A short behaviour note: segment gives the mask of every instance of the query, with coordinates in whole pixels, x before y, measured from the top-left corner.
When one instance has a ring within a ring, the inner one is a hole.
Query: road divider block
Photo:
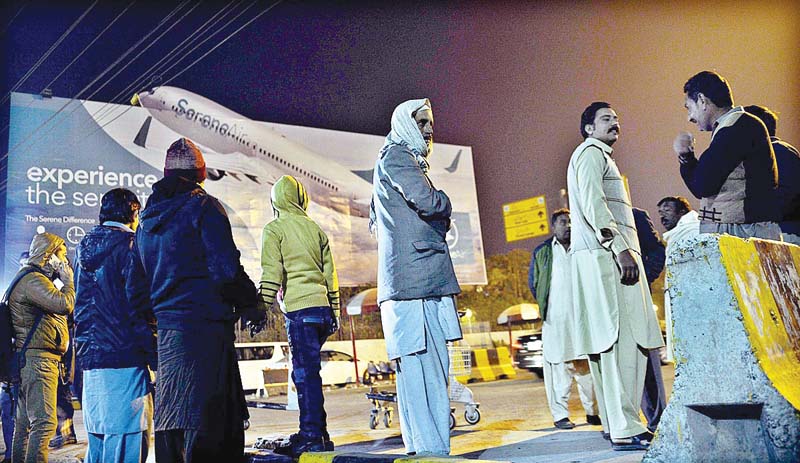
[[[657,430],[655,438],[642,462],[650,463],[721,461],[752,462],[800,462],[800,264],[800,247],[784,243],[757,239],[745,240],[730,236],[701,235],[684,241],[667,258],[667,276],[672,308],[675,375],[672,393]]]
[[[490,349],[488,352],[488,357],[494,373],[497,378],[511,379],[516,378],[516,371],[513,366],[510,352],[507,347],[502,346],[495,349]]]
[[[473,349],[471,355],[472,363],[470,381],[492,381],[496,379],[495,373],[489,360],[488,349]]]

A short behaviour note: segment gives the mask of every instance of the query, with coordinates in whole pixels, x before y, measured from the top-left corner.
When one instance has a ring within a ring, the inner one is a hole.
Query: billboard
[[[122,187],[132,190],[145,205],[153,184],[161,178],[166,148],[182,135],[195,141],[203,152],[209,173],[204,188],[224,203],[245,268],[255,282],[260,278],[261,229],[273,216],[269,196],[272,183],[283,174],[295,175],[307,188],[312,202],[307,213],[328,233],[342,286],[356,286],[376,283],[377,243],[367,230],[372,170],[384,137],[354,133],[253,121],[201,96],[175,87],[163,87],[136,95],[136,106],[54,98],[18,93],[11,94],[4,278],[8,282],[16,269],[15,263],[36,232],[48,231],[66,238],[71,253],[87,231],[97,224],[100,197],[111,188]],[[460,285],[486,284],[486,278],[471,147],[436,143],[429,176],[436,187],[445,191],[453,202],[453,228],[447,237]]]

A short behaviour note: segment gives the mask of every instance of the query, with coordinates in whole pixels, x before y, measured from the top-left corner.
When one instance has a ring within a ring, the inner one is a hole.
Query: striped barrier
[[[511,379],[516,378],[516,371],[513,366],[510,352],[508,348],[503,346],[489,350],[489,361],[497,378]]]
[[[471,355],[472,364],[471,369],[470,382],[475,381],[494,381],[496,378],[492,365],[490,364],[488,350],[486,349],[473,349]]]
[[[673,347],[676,365],[672,396],[663,414],[654,441],[642,461],[648,463],[718,461],[755,462],[800,462],[800,296],[800,247],[779,242],[714,235],[701,235],[685,241],[667,259],[668,278],[673,318]]]

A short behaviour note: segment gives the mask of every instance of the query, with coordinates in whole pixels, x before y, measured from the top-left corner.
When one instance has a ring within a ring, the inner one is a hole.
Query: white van
[[[243,387],[245,393],[253,393],[264,388],[264,381],[263,370],[266,368],[285,368],[288,362],[289,356],[289,346],[287,342],[255,342],[251,343],[236,343],[235,346],[239,369]]]

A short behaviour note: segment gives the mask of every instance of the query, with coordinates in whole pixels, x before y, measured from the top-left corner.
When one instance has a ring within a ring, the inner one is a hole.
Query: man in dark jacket
[[[451,204],[447,195],[434,187],[427,174],[433,143],[433,117],[430,103],[426,98],[403,102],[393,111],[390,132],[381,151],[373,175],[373,194],[370,225],[378,235],[378,298],[389,360],[397,360],[397,383],[398,405],[402,435],[407,453],[434,455],[448,455],[450,450],[449,427],[450,408],[447,389],[447,375],[449,364],[446,342],[462,338],[454,297],[460,292],[445,237],[450,226]]]
[[[63,239],[50,233],[42,233],[34,236],[29,249],[29,259],[19,272],[33,271],[24,275],[11,293],[8,301],[17,351],[21,350],[29,338],[24,355],[25,361],[20,373],[21,381],[17,398],[12,454],[12,462],[47,462],[49,440],[54,436],[57,424],[56,411],[56,394],[59,377],[59,362],[66,351],[69,340],[67,317],[73,311],[75,299],[72,270],[67,259],[67,249]],[[60,290],[53,283],[58,279],[63,285]]]
[[[782,140],[776,136],[776,127],[778,118],[776,114],[764,106],[752,105],[743,108],[749,113],[759,118],[766,126],[775,156],[778,172],[778,197],[783,218],[780,223],[783,240],[800,246],[800,180],[800,154],[794,146]]]
[[[665,261],[665,245],[656,232],[654,225],[648,214],[644,209],[632,208],[638,238],[640,245],[642,261],[648,283],[648,290],[664,269]],[[648,430],[654,433],[660,421],[661,416],[666,406],[666,397],[661,369],[660,349],[649,349],[648,354],[647,365],[641,407],[648,424]]]
[[[164,178],[153,186],[153,193],[141,215],[141,224],[137,232],[135,249],[140,265],[128,281],[129,293],[136,293],[138,284],[145,283],[157,322],[159,367],[155,401],[155,441],[156,458],[158,462],[242,461],[244,445],[244,420],[248,417],[234,347],[234,326],[238,314],[236,310],[258,305],[258,297],[255,286],[242,270],[228,217],[221,203],[202,188],[206,173],[204,160],[200,151],[190,140],[183,138],[171,144],[166,154]]]
[[[146,460],[149,446],[149,432],[152,426],[153,400],[150,386],[151,380],[149,368],[156,369],[156,348],[155,323],[148,295],[142,292],[126,297],[126,281],[131,278],[133,267],[134,232],[138,225],[140,204],[135,194],[129,190],[119,188],[108,191],[102,198],[99,222],[83,239],[78,246],[76,274],[77,288],[75,309],[77,362],[84,375],[83,416],[88,435],[86,463],[138,463]],[[120,404],[138,404],[134,407],[121,407]]]
[[[756,117],[748,113],[740,106],[734,106],[732,93],[727,81],[720,75],[710,71],[703,71],[690,78],[684,85],[685,101],[689,121],[696,124],[700,130],[712,132],[710,144],[698,160],[695,156],[693,134],[686,132],[680,133],[672,145],[680,163],[680,173],[687,187],[701,201],[700,214],[700,233],[720,233],[743,237],[753,237],[780,240],[780,228],[778,224],[781,216],[777,195],[778,173],[773,150],[764,124]]]

